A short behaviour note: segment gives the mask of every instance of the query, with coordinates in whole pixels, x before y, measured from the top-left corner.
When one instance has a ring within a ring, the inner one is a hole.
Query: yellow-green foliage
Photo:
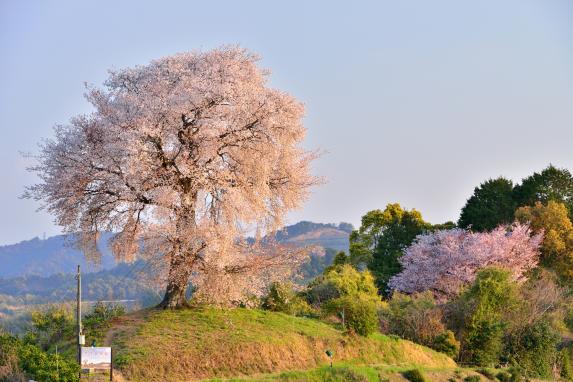
[[[352,266],[348,264],[343,264],[332,269],[324,275],[323,283],[330,284],[338,292],[340,296],[362,294],[370,296],[377,296],[377,291],[372,274],[368,271],[359,272]]]
[[[544,231],[544,239],[541,247],[543,262],[555,269],[558,274],[563,277],[569,279],[573,278],[573,223],[570,221],[568,208],[562,203],[550,201],[545,205],[538,202],[532,207],[526,206],[518,209],[515,214],[516,218],[523,222],[528,222],[535,231]]]
[[[442,368],[455,368],[455,363],[447,356],[411,342],[376,334],[366,337],[348,335],[332,326],[315,319],[296,317],[280,313],[239,308],[230,310],[211,308],[198,308],[193,310],[170,311],[146,311],[117,318],[108,335],[115,349],[116,362],[122,374],[130,381],[185,381],[203,378],[245,376],[293,370],[304,370],[326,365],[329,361],[324,351],[332,350],[334,363],[349,362],[359,364],[372,364],[413,365]]]
[[[44,310],[33,311],[31,314],[31,326],[28,330],[25,335],[26,342],[35,344],[45,351],[53,352],[57,345],[60,353],[71,359],[75,358],[76,347],[75,344],[75,322],[71,307],[66,305],[53,305]]]
[[[309,302],[322,309],[322,313],[326,316],[334,315],[343,318],[346,328],[364,336],[368,335],[376,331],[378,326],[377,309],[381,302],[371,273],[367,271],[360,272],[350,264],[343,264],[332,267],[326,271],[324,275],[316,279],[309,287],[307,294]]]
[[[423,373],[420,369],[413,369],[407,371],[403,373],[403,375],[408,381],[413,382],[428,382],[428,381]]]
[[[284,283],[274,282],[271,286],[267,295],[263,300],[262,306],[264,309],[276,312],[281,312],[293,315],[306,315],[311,313],[311,308],[305,300],[295,292],[291,283]]]
[[[370,335],[378,330],[378,321],[376,300],[363,293],[355,295],[348,295],[337,298],[330,301],[324,305],[324,311],[332,314],[337,313],[342,317],[345,327],[358,334],[364,336]]]

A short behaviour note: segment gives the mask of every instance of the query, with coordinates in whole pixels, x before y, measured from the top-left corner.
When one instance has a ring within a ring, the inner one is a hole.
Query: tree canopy
[[[470,228],[479,232],[491,230],[501,224],[510,224],[513,220],[516,206],[513,197],[513,184],[510,180],[500,177],[500,178],[488,180],[474,189],[474,193],[467,201],[465,205],[462,209],[458,224],[462,228]]]
[[[569,170],[550,165],[539,173],[536,172],[530,176],[522,180],[522,183],[515,187],[513,196],[517,206],[533,206],[537,201],[545,204],[550,201],[560,202],[566,205],[571,217],[573,210],[573,176]]]
[[[356,264],[365,263],[376,278],[376,283],[380,293],[386,294],[388,280],[394,275],[400,272],[401,266],[398,260],[402,255],[404,249],[410,245],[417,235],[424,233],[432,228],[431,224],[423,220],[421,213],[414,209],[405,211],[398,203],[388,204],[384,210],[374,210],[370,211],[362,217],[362,223],[359,230],[353,231],[350,237],[350,258],[352,263]]]
[[[468,228],[480,232],[492,230],[501,224],[509,224],[513,222],[515,210],[522,206],[534,206],[537,201],[545,204],[549,201],[554,201],[562,203],[567,207],[569,216],[573,218],[573,177],[567,169],[562,169],[550,165],[539,173],[535,173],[523,179],[521,183],[515,185],[509,180],[502,177],[488,180],[474,189],[474,193],[467,201],[461,211],[458,226],[462,228]]]
[[[247,291],[260,293],[266,284],[254,273],[268,277],[293,268],[291,262],[297,262],[295,254],[286,250],[274,252],[276,256],[256,245],[248,245],[242,239],[247,229],[255,228],[263,234],[280,228],[286,213],[303,202],[316,179],[310,175],[310,164],[315,155],[300,147],[306,131],[303,122],[303,105],[292,96],[267,86],[268,72],[257,67],[258,57],[240,48],[228,47],[205,52],[182,53],[153,61],[149,64],[112,72],[103,89],[88,88],[87,99],[96,108],[93,113],[73,118],[69,124],[55,127],[55,137],[42,143],[37,165],[33,168],[42,181],[28,189],[27,196],[41,200],[68,234],[80,232],[82,249],[89,255],[97,256],[96,236],[103,230],[118,232],[110,245],[118,259],[131,260],[138,252],[157,257],[167,286],[162,306],[175,307],[186,305],[185,290],[191,278],[199,296],[210,299],[234,300]],[[276,266],[274,274],[267,270]]]
[[[565,280],[573,280],[573,225],[569,217],[567,207],[562,203],[550,200],[546,205],[538,202],[533,206],[527,206],[521,207],[516,211],[515,216],[519,221],[529,223],[535,232],[544,232],[544,237],[543,242],[541,247],[542,259],[543,264],[553,269]]]
[[[455,297],[463,287],[473,282],[479,270],[491,266],[496,266],[510,270],[514,280],[523,280],[526,272],[536,266],[539,258],[539,247],[544,236],[540,233],[532,235],[528,225],[514,224],[509,232],[506,227],[501,226],[490,232],[472,232],[461,229],[444,230],[421,235],[417,239],[411,246],[407,248],[400,262],[403,268],[402,272],[392,278],[388,284],[391,289],[406,293],[424,292],[428,290],[432,291],[437,298],[443,300]]]

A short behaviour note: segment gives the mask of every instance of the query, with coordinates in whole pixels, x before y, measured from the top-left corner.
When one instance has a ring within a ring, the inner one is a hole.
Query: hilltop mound
[[[347,335],[331,326],[314,319],[301,318],[266,311],[243,309],[224,310],[213,308],[199,308],[191,310],[171,311],[145,310],[116,319],[106,337],[106,342],[114,346],[115,364],[127,381],[188,381],[209,378],[250,376],[292,370],[301,370],[323,366],[329,362],[325,350],[333,350],[335,364],[340,362],[358,364],[416,365],[433,368],[453,368],[455,364],[449,357],[411,342],[376,334],[368,338]]]

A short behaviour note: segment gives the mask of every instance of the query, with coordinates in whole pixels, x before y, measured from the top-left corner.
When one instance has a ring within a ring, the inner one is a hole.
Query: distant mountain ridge
[[[308,221],[302,221],[293,225],[287,226],[276,234],[276,239],[280,242],[284,242],[293,244],[297,246],[316,245],[341,251],[348,251],[349,243],[349,236],[353,229],[352,224],[342,222],[338,224],[330,223],[316,223]]]
[[[97,245],[102,253],[101,263],[97,266],[87,261],[80,250],[73,246],[73,239],[65,235],[59,235],[43,239],[37,238],[10,245],[0,246],[0,278],[18,277],[27,275],[48,276],[61,273],[74,273],[78,264],[86,272],[110,269],[116,266],[115,260],[106,243],[112,235],[108,233],[103,233]]]
[[[101,263],[97,266],[87,261],[80,250],[74,247],[70,238],[64,235],[55,236],[44,239],[36,238],[9,245],[0,246],[0,278],[10,278],[26,276],[36,276],[47,277],[62,273],[66,274],[75,272],[76,266],[80,264],[84,273],[113,269],[117,264],[106,242],[112,237],[112,233],[104,233],[97,244],[102,254]],[[276,234],[276,239],[280,242],[290,243],[297,246],[316,245],[337,250],[348,250],[349,243],[348,239],[353,227],[348,223],[332,224],[316,223],[308,221],[302,221],[293,225],[287,226]]]

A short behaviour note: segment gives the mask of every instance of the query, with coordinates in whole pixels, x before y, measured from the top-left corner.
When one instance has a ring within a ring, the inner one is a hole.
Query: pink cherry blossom
[[[120,260],[131,260],[136,256],[160,257],[165,273],[167,292],[163,305],[171,307],[184,304],[184,290],[190,280],[199,288],[219,282],[218,290],[235,290],[234,294],[260,291],[260,282],[254,281],[260,272],[268,272],[268,266],[279,266],[283,258],[286,268],[293,268],[293,251],[262,250],[260,246],[249,246],[240,238],[255,229],[263,236],[281,226],[286,213],[302,204],[317,179],[310,174],[310,164],[317,154],[301,147],[306,130],[303,124],[304,106],[291,95],[267,86],[268,73],[257,66],[258,57],[244,50],[232,46],[205,52],[182,53],[153,61],[147,65],[112,72],[103,89],[89,88],[86,96],[95,109],[93,113],[76,117],[69,124],[55,127],[55,137],[42,143],[37,165],[31,169],[41,177],[40,183],[28,189],[27,196],[42,200],[46,209],[54,215],[57,223],[71,233],[80,233],[82,247],[88,256],[97,257],[96,237],[103,230],[117,232],[111,244],[114,253]],[[240,274],[247,280],[237,284]]]
[[[472,232],[460,229],[443,230],[418,236],[415,242],[405,250],[404,254],[400,261],[403,268],[402,272],[392,278],[389,283],[389,288],[406,293],[412,293],[430,290],[440,299],[447,299],[455,296],[460,292],[461,288],[469,284],[475,279],[477,271],[486,267],[493,266],[509,269],[516,281],[524,280],[526,272],[536,266],[539,258],[539,248],[543,237],[543,233],[533,235],[528,225],[516,223],[510,227],[501,226],[490,232]]]

